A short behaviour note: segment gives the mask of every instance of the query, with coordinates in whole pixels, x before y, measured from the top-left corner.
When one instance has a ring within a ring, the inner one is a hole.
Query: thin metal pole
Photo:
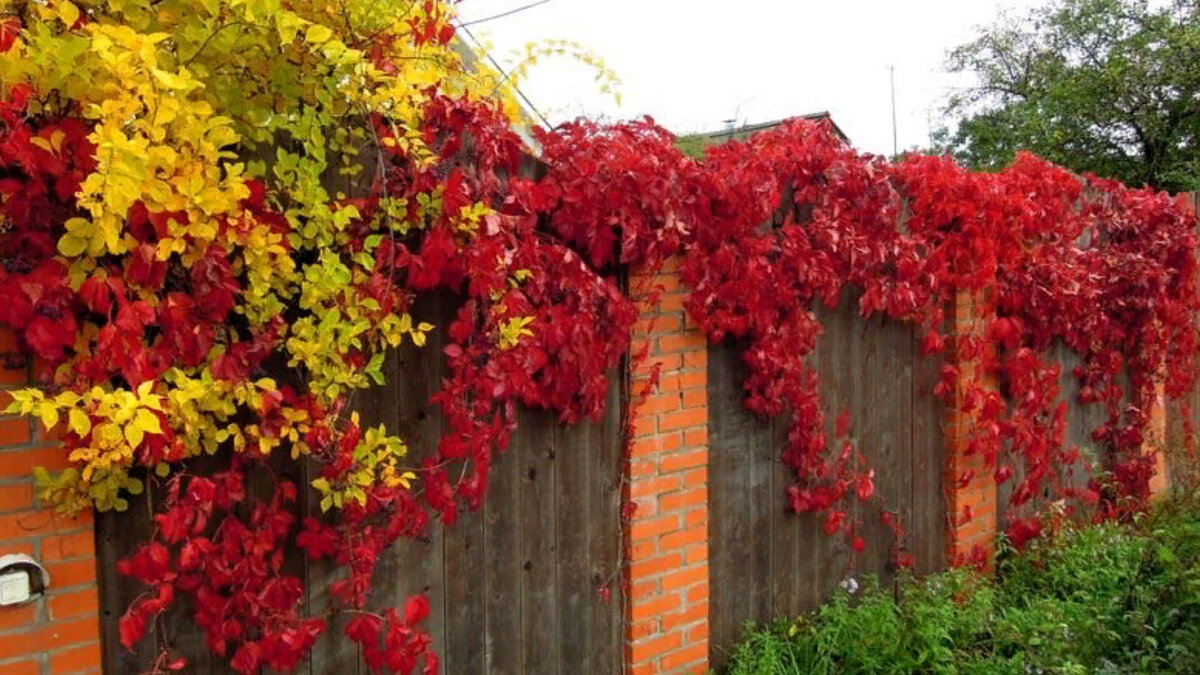
[[[898,156],[898,143],[897,120],[896,103],[895,80],[894,76],[895,70],[895,66],[889,66],[890,75],[891,95],[892,116],[893,138],[893,157]]]

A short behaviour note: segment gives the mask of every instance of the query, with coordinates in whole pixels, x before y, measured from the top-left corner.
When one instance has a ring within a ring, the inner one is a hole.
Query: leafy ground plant
[[[960,569],[902,583],[898,593],[868,580],[856,594],[844,588],[816,613],[794,621],[781,620],[765,627],[749,627],[745,640],[732,652],[729,675],[770,675],[856,673],[933,673],[985,675],[1041,673],[1200,673],[1200,516],[1193,499],[1162,504],[1156,512],[1133,524],[1064,528],[1055,535],[1035,543],[1022,553],[1002,551],[994,580]]]

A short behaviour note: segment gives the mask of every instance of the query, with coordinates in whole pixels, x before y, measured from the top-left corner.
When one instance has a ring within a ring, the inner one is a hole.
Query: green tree
[[[1008,164],[1017,150],[1026,149],[1075,170],[1174,191],[1200,188],[1200,4],[1195,0],[1054,0],[1050,5],[1019,16],[1007,15],[980,31],[974,40],[951,51],[947,65],[952,72],[975,74],[977,84],[948,98],[946,112],[956,124],[938,131],[934,140],[940,151],[949,151],[973,168],[996,169]]]

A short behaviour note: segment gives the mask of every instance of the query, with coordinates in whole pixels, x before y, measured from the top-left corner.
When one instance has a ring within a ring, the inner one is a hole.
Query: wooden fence
[[[385,553],[375,574],[370,609],[400,605],[411,594],[428,593],[433,611],[426,624],[442,661],[441,672],[465,675],[547,673],[606,675],[621,672],[623,599],[620,575],[621,396],[619,384],[612,385],[606,420],[565,429],[546,413],[522,411],[519,428],[507,453],[494,464],[486,505],[449,528],[436,527],[428,542],[401,542]],[[190,609],[182,601],[167,619],[167,645],[146,640],[136,652],[125,652],[118,642],[117,621],[123,609],[145,589],[115,572],[115,563],[148,537],[151,527],[145,499],[138,499],[127,514],[100,515],[97,530],[104,673],[141,673],[163,646],[173,647],[189,659],[188,673],[232,673],[206,650],[202,633],[189,619]],[[385,366],[388,384],[361,394],[357,405],[367,424],[387,423],[389,429],[400,429],[416,452],[427,452],[441,435],[441,419],[426,401],[442,378],[441,335],[432,334],[425,349],[404,348],[391,355]],[[352,675],[369,673],[359,657],[356,644],[342,636],[342,623],[335,623],[318,644],[302,673]],[[305,611],[323,616],[331,605],[326,589],[338,573],[330,565],[309,563],[299,551],[291,551],[288,568],[305,580]],[[447,326],[453,304],[445,299],[418,310],[419,318]],[[301,502],[301,511],[313,514],[316,504]]]
[[[723,345],[709,349],[710,457],[709,461],[710,583],[710,663],[722,665],[746,621],[762,622],[816,608],[847,576],[877,575],[885,585],[896,579],[889,562],[894,536],[881,522],[877,506],[857,507],[851,514],[860,519],[867,550],[855,558],[842,540],[823,533],[820,516],[792,514],[787,507],[786,488],[793,483],[792,473],[779,461],[786,435],[786,420],[762,421],[749,414],[742,403],[744,369],[737,348]],[[942,568],[947,525],[943,493],[943,407],[931,393],[941,365],[940,357],[923,357],[912,325],[858,317],[856,296],[847,292],[837,310],[818,310],[825,333],[820,339],[812,363],[818,368],[831,431],[838,411],[850,411],[851,439],[876,471],[878,505],[897,510],[907,533],[900,544],[914,556],[918,574]]]

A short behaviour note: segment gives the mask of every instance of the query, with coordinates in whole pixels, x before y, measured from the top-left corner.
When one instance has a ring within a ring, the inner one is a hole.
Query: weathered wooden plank
[[[773,526],[783,524],[775,517],[781,506],[780,496],[774,488],[773,476],[780,461],[779,448],[773,446],[773,436],[770,422],[749,415],[744,405],[738,404],[739,411],[747,417],[748,453],[744,462],[745,481],[741,488],[746,500],[746,520],[742,536],[747,539],[745,573],[750,592],[742,598],[751,619],[759,620],[772,615],[773,602],[771,596],[776,549],[779,544],[775,537],[777,531]],[[739,377],[734,384],[739,387],[744,377]]]
[[[751,617],[746,601],[758,571],[748,568],[747,549],[756,543],[746,537],[749,502],[745,487],[748,476],[747,466],[751,457],[749,437],[754,428],[752,418],[743,406],[742,376],[737,345],[720,345],[709,348],[708,371],[710,452],[708,469],[710,510],[709,542],[710,572],[710,660],[718,667],[728,658],[725,650],[737,640],[742,624]]]
[[[486,587],[484,521],[483,513],[464,513],[456,524],[444,530],[444,574],[440,580],[445,596],[445,634],[442,656],[446,671],[467,675],[485,673],[486,629]]]
[[[520,593],[516,580],[521,577],[521,513],[518,508],[522,480],[519,441],[518,437],[509,449],[495,461],[489,481],[489,492],[484,505],[485,561],[486,570],[484,611],[486,615],[486,672],[498,675],[518,675],[522,674],[521,651],[515,647],[520,634]]]
[[[129,498],[130,510],[124,513],[97,513],[95,517],[96,562],[98,570],[105,570],[98,577],[99,606],[103,631],[101,635],[104,671],[108,673],[141,672],[146,669],[158,650],[157,642],[149,637],[131,651],[125,649],[120,643],[117,623],[132,600],[144,591],[145,587],[135,580],[119,575],[116,571],[116,563],[133,552],[136,542],[147,541],[151,533],[150,518],[137,517],[139,513],[148,512],[153,486],[149,485],[144,495]]]
[[[787,490],[795,481],[794,472],[780,460],[780,451],[785,447],[787,434],[787,417],[783,416],[772,420],[768,426],[768,430],[765,454],[760,460],[770,468],[772,479],[771,489],[767,492],[764,506],[771,514],[770,529],[767,540],[771,549],[771,568],[768,576],[770,605],[768,612],[770,616],[794,616],[803,610],[800,590],[805,580],[801,559],[801,540],[804,533],[802,519],[789,508],[787,500]]]
[[[556,622],[559,628],[556,658],[559,672],[577,673],[587,675],[592,674],[591,655],[595,650],[590,618],[595,606],[595,593],[592,587],[589,560],[589,546],[594,528],[598,525],[587,490],[591,475],[591,454],[598,451],[599,425],[589,420],[575,427],[557,429],[555,454],[556,476],[555,485],[556,591]]]
[[[623,404],[629,388],[622,374],[611,372],[604,420],[600,428],[598,446],[590,455],[592,475],[586,488],[593,515],[592,532],[589,543],[589,563],[592,576],[592,589],[595,595],[591,622],[594,648],[592,672],[596,675],[621,672],[623,663],[625,589],[621,579],[622,554],[621,541],[621,490],[623,478],[623,449],[625,433],[622,422]],[[621,373],[627,372],[623,364]]]
[[[556,440],[557,424],[547,414],[522,411],[513,449],[518,450],[522,472],[520,501],[521,523],[521,574],[519,578],[522,668],[525,673],[557,673],[557,643],[559,626],[555,620],[556,549],[554,520],[555,516]]]
[[[912,518],[909,539],[914,560],[914,573],[927,574],[942,568],[945,556],[945,533],[948,527],[945,517],[945,496],[943,483],[944,463],[944,436],[942,430],[945,411],[944,406],[932,392],[940,378],[941,354],[925,355],[921,354],[921,340],[914,338],[911,342],[913,365],[913,379],[910,389],[913,402],[913,415],[911,429],[912,471]]]

